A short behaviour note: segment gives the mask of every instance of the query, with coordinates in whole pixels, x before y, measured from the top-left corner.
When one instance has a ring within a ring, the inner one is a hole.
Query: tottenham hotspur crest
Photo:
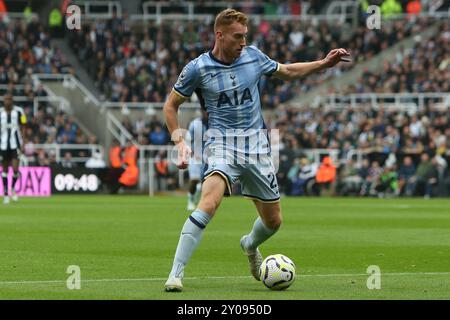
[[[232,74],[230,74],[230,78],[232,81],[232,85],[235,86],[236,84],[236,79],[235,81],[236,75]]]

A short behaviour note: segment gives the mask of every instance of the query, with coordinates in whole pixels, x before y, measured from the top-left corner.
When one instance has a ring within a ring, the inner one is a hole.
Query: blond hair
[[[226,9],[222,11],[216,16],[214,27],[214,32],[216,32],[219,27],[228,26],[232,24],[233,22],[237,22],[242,24],[246,26],[248,22],[248,18],[245,14],[234,9]]]

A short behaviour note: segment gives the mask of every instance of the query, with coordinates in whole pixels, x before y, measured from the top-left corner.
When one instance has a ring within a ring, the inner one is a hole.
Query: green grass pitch
[[[412,199],[288,198],[281,199],[284,223],[278,233],[259,248],[264,255],[282,253],[291,258],[297,265],[297,279],[287,291],[275,292],[269,290],[250,276],[246,259],[239,246],[239,237],[249,232],[257,213],[252,202],[239,197],[226,198],[212,221],[207,228],[201,243],[186,269],[184,283],[185,291],[181,293],[163,293],[163,285],[170,269],[180,230],[189,213],[185,209],[186,201],[184,197],[108,196],[54,196],[50,198],[21,198],[20,202],[0,207],[0,299],[260,299],[450,299],[450,201],[442,199],[428,200]],[[381,290],[368,290],[367,285],[367,267],[375,264],[381,268]],[[69,275],[66,271],[69,265],[78,265],[81,270],[81,290],[68,290],[66,281]]]

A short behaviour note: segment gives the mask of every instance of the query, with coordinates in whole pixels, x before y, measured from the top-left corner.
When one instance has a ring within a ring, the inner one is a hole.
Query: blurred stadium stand
[[[336,179],[331,185],[335,194],[350,194],[370,196],[403,195],[448,196],[450,188],[448,164],[450,160],[450,93],[450,31],[448,2],[424,1],[418,14],[408,14],[410,1],[397,1],[400,11],[388,8],[380,1],[234,1],[222,2],[200,1],[193,2],[173,1],[164,2],[130,1],[65,1],[80,6],[83,14],[82,30],[65,30],[64,39],[50,38],[47,29],[29,22],[28,29],[50,41],[46,47],[59,43],[58,48],[43,51],[50,55],[48,65],[32,64],[32,77],[23,66],[17,70],[20,80],[14,82],[18,104],[23,98],[30,116],[47,119],[51,113],[29,94],[31,82],[34,91],[45,93],[57,102],[50,103],[58,111],[48,123],[69,122],[80,128],[83,136],[76,143],[85,144],[91,135],[98,141],[92,145],[103,149],[105,157],[114,138],[123,146],[131,140],[139,147],[140,189],[152,193],[173,185],[174,189],[184,187],[185,173],[171,166],[163,184],[156,183],[155,163],[169,157],[171,146],[161,112],[162,104],[181,70],[190,59],[213,47],[212,25],[215,14],[224,8],[231,6],[250,14],[249,44],[255,44],[274,59],[284,63],[320,59],[332,48],[340,46],[351,50],[353,62],[291,84],[267,78],[261,80],[262,103],[268,127],[281,129],[280,149],[281,160],[278,178],[285,194],[319,194],[327,189],[298,178],[303,166],[318,165],[328,155],[337,169]],[[380,30],[369,30],[366,25],[367,13],[364,9],[371,4],[380,5],[384,16]],[[18,23],[27,1],[5,1],[11,21],[4,28]],[[33,10],[44,25],[53,5],[61,6],[62,2],[33,1]],[[195,115],[198,103],[195,95],[182,114],[181,122],[184,128]],[[402,168],[404,158],[413,160],[414,173],[406,183]],[[2,63],[0,75],[10,73],[8,63]],[[0,90],[7,90],[11,81],[4,81]],[[0,28],[0,39],[8,40],[8,33],[2,33]],[[55,142],[64,145],[57,133]],[[429,154],[429,161],[421,158],[424,153]],[[21,80],[28,75],[30,83]],[[154,141],[155,131],[160,139]]]

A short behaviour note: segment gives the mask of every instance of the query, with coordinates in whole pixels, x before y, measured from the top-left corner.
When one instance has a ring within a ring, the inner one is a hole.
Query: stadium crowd
[[[213,22],[198,21],[186,23],[178,21],[166,21],[158,25],[152,21],[147,22],[144,27],[133,25],[127,20],[116,16],[106,21],[100,20],[84,24],[82,30],[68,34],[70,44],[105,96],[105,99],[118,102],[163,102],[176,80],[181,69],[191,59],[213,47]],[[340,22],[294,21],[263,21],[251,23],[249,28],[248,43],[255,45],[275,60],[285,63],[320,59],[332,48],[340,46],[349,49],[355,59],[354,63],[342,64],[330,71],[296,82],[290,83],[264,78],[261,83],[262,100],[265,108],[273,108],[278,105],[322,82],[330,76],[338,75],[353,67],[355,63],[365,60],[403,39],[425,28],[431,23],[428,18],[387,23],[379,30],[369,30],[363,24],[350,36],[345,24]]]
[[[360,107],[329,110],[321,106],[302,110],[288,104],[291,98],[351,69],[355,64],[368,59],[391,46],[431,25],[434,21],[422,18],[389,22],[380,30],[368,30],[364,24],[350,35],[346,33],[347,25],[339,23],[281,21],[250,23],[248,42],[255,45],[274,59],[283,62],[315,60],[323,57],[329,49],[339,46],[349,48],[355,61],[298,82],[291,83],[265,78],[261,81],[262,103],[265,109],[272,109],[274,115],[266,120],[268,127],[280,129],[282,139],[280,143],[281,161],[278,176],[281,191],[287,195],[319,194],[326,192],[343,195],[352,194],[364,196],[406,195],[441,196],[449,195],[450,185],[449,163],[450,159],[450,109],[441,109],[432,101],[427,101],[425,110],[410,110],[376,109],[363,103]],[[125,17],[86,23],[81,31],[69,32],[68,39],[74,50],[108,100],[119,102],[163,102],[175,82],[182,67],[190,60],[213,47],[212,22],[165,22],[159,25],[149,21],[143,29],[136,27]],[[40,103],[38,110],[34,115],[33,97],[45,97],[46,93],[42,86],[33,89],[31,74],[36,73],[74,73],[61,51],[50,44],[51,34],[37,20],[4,22],[0,19],[0,83],[3,91],[11,91],[28,99],[20,103],[29,119],[24,136],[25,154],[34,165],[53,165],[56,161],[56,154],[37,149],[35,145],[44,143],[71,144],[97,144],[96,137],[87,137],[76,123],[74,118],[62,112],[57,112],[48,104]],[[417,41],[413,48],[400,50],[393,61],[386,61],[382,70],[366,71],[360,79],[341,93],[449,92],[450,74],[450,22],[443,22],[435,36],[425,41]],[[123,124],[142,145],[167,145],[170,141],[165,125],[156,115],[149,120],[142,118],[135,122],[125,119]],[[163,153],[158,153],[155,158],[159,175],[174,185],[176,181]],[[339,150],[338,158],[322,157],[320,163],[316,163],[304,152],[310,149]],[[76,166],[71,158],[88,156],[88,150],[75,152],[66,152],[60,163],[67,167]],[[364,153],[363,161],[358,161],[350,154]],[[292,15],[292,7],[277,7],[276,10],[289,10]]]
[[[274,109],[276,122],[268,127],[280,128],[283,134],[283,144],[286,150],[325,149],[340,149],[339,161],[336,165],[336,174],[332,191],[339,194],[354,193],[364,195],[385,194],[386,190],[393,195],[421,194],[430,196],[447,192],[450,131],[448,110],[438,110],[430,100],[426,109],[415,114],[399,110],[376,110],[365,104],[359,109],[347,108],[326,113],[320,108],[300,111],[289,106],[288,100],[294,95],[319,83],[331,75],[323,74],[318,77],[305,80],[299,86],[267,79],[261,83],[265,94],[262,98],[264,106]],[[95,67],[94,75],[100,87],[111,88],[110,99],[117,101],[139,101],[162,102],[176,80],[180,68],[190,59],[212,45],[207,25],[192,23],[183,28],[178,24],[149,25],[142,36],[128,28],[117,17],[104,24],[98,22],[87,25],[72,43],[82,60]],[[249,40],[271,56],[286,61],[315,59],[337,43],[344,43],[350,46],[355,57],[361,57],[356,62],[369,58],[388,47],[428,26],[430,22],[426,20],[395,21],[390,28],[372,32],[361,26],[352,38],[346,41],[339,38],[338,29],[326,24],[303,29],[298,25],[281,22],[271,24],[265,33],[264,25],[253,26],[259,30],[251,29]],[[372,72],[366,71],[358,82],[343,93],[385,92],[448,92],[450,80],[449,39],[450,31],[448,21],[439,27],[438,36],[425,41],[418,41],[412,49],[399,51],[394,61],[386,62],[383,69]],[[165,145],[171,142],[162,120],[155,116],[150,120],[140,119],[132,124],[126,117],[123,124],[137,139],[140,144]],[[401,173],[403,161],[412,162],[414,175],[420,166],[422,154],[427,154],[434,173],[441,172],[435,183],[405,182]],[[283,191],[289,194],[298,194],[306,191],[298,188],[298,174],[279,171],[280,186],[289,186]],[[367,175],[353,159],[347,159],[346,155],[353,150],[359,150],[366,155],[364,163],[377,167],[365,170],[372,173]],[[309,163],[308,158],[293,155],[289,160],[284,162],[285,168],[301,168],[300,163],[319,168],[319,164]],[[108,30],[115,22],[119,36],[112,37]],[[387,175],[394,181],[385,190],[381,187]],[[356,170],[361,174],[348,179],[345,175]],[[352,65],[342,65],[337,74],[344,72]],[[86,39],[86,48],[82,46],[81,38]],[[158,155],[162,162],[165,155]],[[157,34],[153,40],[149,34]],[[164,176],[171,176],[166,171]],[[168,34],[172,37],[162,37]]]
[[[340,195],[381,196],[405,196],[420,195],[428,197],[450,195],[450,110],[430,99],[423,110],[418,109],[381,107],[377,108],[362,104],[355,108],[348,106],[338,109],[330,109],[323,106],[302,109],[286,104],[282,105],[266,118],[267,127],[279,130],[281,140],[277,145],[280,151],[278,178],[281,191],[287,195],[320,194],[324,191]],[[134,133],[138,141],[158,145],[170,144],[169,137],[160,119],[155,114],[149,122],[141,119],[133,124],[126,119],[124,123],[130,132]],[[170,185],[175,189],[177,170],[167,162],[167,154],[160,152],[155,156],[158,177],[171,181]],[[309,152],[318,148],[322,154],[321,160],[326,163],[316,162]],[[327,169],[330,165],[335,172],[329,176]],[[325,174],[320,173],[320,167],[325,164]],[[335,153],[336,157],[330,156],[325,160],[326,156]]]
[[[6,23],[0,16],[0,95],[3,96],[7,92],[12,92],[13,96],[23,98],[15,100],[14,104],[23,108],[27,119],[23,137],[24,153],[30,165],[55,165],[57,157],[55,153],[34,147],[38,144],[78,144],[97,143],[97,139],[84,133],[80,128],[73,117],[61,111],[57,112],[48,102],[39,101],[36,114],[34,107],[34,98],[39,97],[47,97],[47,93],[41,84],[34,88],[32,74],[41,73],[75,73],[59,48],[51,45],[51,36],[47,28],[37,19],[26,20],[22,19],[11,20]],[[64,166],[76,166],[76,162],[71,161],[72,157],[89,157],[90,153],[87,149],[73,152],[65,152],[60,162]]]
[[[347,194],[351,192],[363,195],[372,195],[386,193],[381,187],[383,173],[391,177],[394,182],[386,190],[395,195],[449,195],[450,187],[450,173],[448,165],[450,161],[450,110],[430,101],[426,108],[413,113],[407,110],[372,108],[361,106],[356,109],[349,107],[339,110],[326,111],[322,108],[302,110],[290,107],[280,107],[268,122],[269,127],[279,129],[281,138],[280,149],[280,169],[278,175],[280,186],[288,186],[284,191],[288,194],[299,194],[307,192],[298,186],[312,179],[314,183],[320,163],[311,163],[311,159],[301,152],[310,149],[336,150],[338,154],[335,160],[336,174],[329,182],[333,182],[334,192],[338,194]],[[419,174],[423,179],[419,181],[408,180],[410,176]],[[309,174],[305,180],[301,170],[303,164]],[[421,184],[424,179],[432,181],[427,189]],[[364,160],[359,164],[356,160],[359,152]],[[406,174],[404,170],[405,162],[410,166]],[[426,163],[426,170],[421,167],[420,163]],[[368,167],[361,171],[360,165]],[[296,187],[293,191],[290,186]],[[317,190],[309,191],[317,193]]]
[[[22,19],[12,20],[6,24],[0,15],[0,62],[0,84],[32,84],[31,74],[36,73],[68,73],[73,72],[65,57],[62,55],[61,50],[51,45],[51,37],[49,32],[39,20],[33,19],[28,22]]]
[[[366,70],[360,79],[353,85],[344,90],[343,94],[354,93],[395,93],[399,92],[403,93],[410,92],[450,92],[450,22],[446,21],[440,25],[436,33],[436,37],[432,37],[424,41],[418,38],[412,48],[398,51],[393,61],[385,61],[382,69],[371,72]]]

